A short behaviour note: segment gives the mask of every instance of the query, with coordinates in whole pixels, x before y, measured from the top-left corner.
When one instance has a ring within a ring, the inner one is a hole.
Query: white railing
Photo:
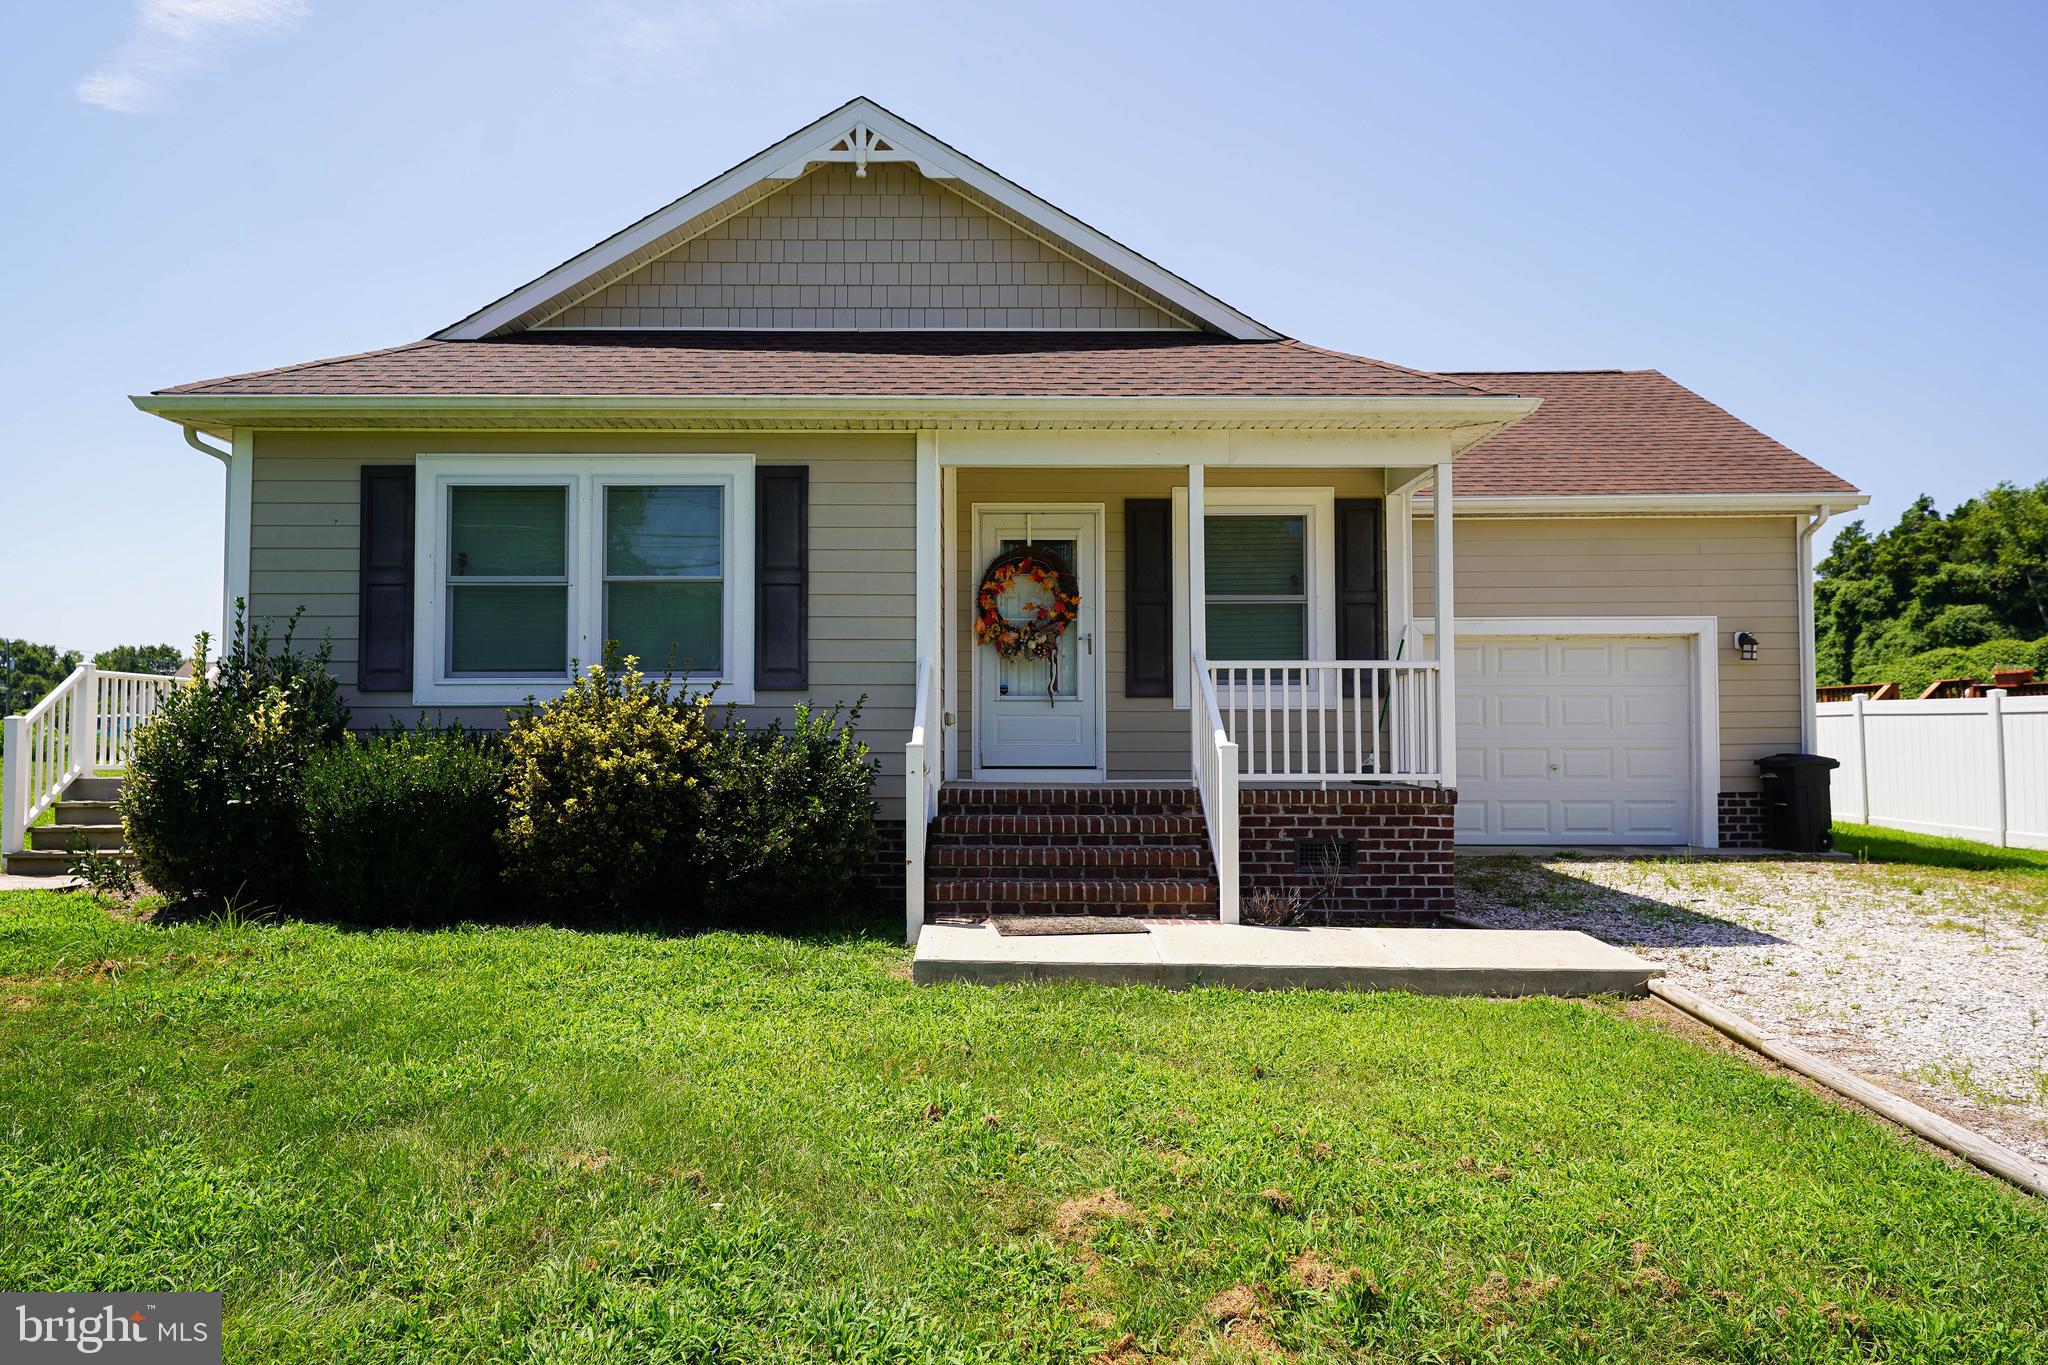
[[[154,713],[177,680],[164,676],[103,671],[83,664],[25,714],[4,718],[4,774],[0,778],[0,853],[23,852],[27,827],[56,801],[70,781],[97,771],[125,769],[135,732]]]
[[[1219,884],[1219,917],[1225,924],[1240,922],[1239,845],[1239,749],[1226,731],[1209,670],[1198,655],[1192,660],[1192,750],[1193,768],[1209,836]]]
[[[1832,814],[1835,819],[2014,847],[2048,848],[2048,697],[2011,697],[1995,689],[1982,698],[1872,702],[1859,698],[1816,705],[1815,750],[1841,763],[1831,775]]]
[[[1434,660],[1410,661],[1260,661],[1208,663],[1205,670],[1227,735],[1237,746],[1241,774],[1247,778],[1278,781],[1441,781],[1440,665]]]
[[[911,733],[905,751],[906,886],[905,890],[906,942],[915,944],[923,924],[927,827],[937,812],[939,791],[943,776],[941,693],[935,661],[921,657],[917,665],[917,683]]]

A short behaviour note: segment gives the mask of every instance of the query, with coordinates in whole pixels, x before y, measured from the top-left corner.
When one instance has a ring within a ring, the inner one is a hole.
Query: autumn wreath
[[[1060,638],[1076,621],[1081,600],[1073,571],[1061,555],[1041,545],[1026,545],[998,556],[987,568],[977,594],[974,632],[977,642],[991,646],[1005,659],[1029,657],[1045,661],[1048,672],[1048,699],[1054,694]],[[1017,620],[1003,614],[1003,600],[1021,580],[1045,589],[1049,602],[1023,602]]]

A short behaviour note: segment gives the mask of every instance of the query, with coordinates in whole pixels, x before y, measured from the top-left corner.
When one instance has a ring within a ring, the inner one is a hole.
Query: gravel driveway
[[[2048,893],[2039,877],[1890,864],[1791,860],[1531,858],[1462,856],[1458,865],[1460,911],[1491,927],[1574,928],[1637,951],[1663,965],[1670,980],[1797,1039],[1803,1045],[2042,1160],[2048,1162]]]

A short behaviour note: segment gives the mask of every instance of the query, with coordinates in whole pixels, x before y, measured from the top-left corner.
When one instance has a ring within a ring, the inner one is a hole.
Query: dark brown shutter
[[[1172,636],[1173,593],[1172,578],[1172,513],[1170,499],[1129,499],[1125,501],[1126,695],[1132,697],[1171,696],[1173,691]]]
[[[1384,658],[1383,578],[1384,574],[1382,501],[1378,499],[1336,499],[1335,508],[1337,527],[1337,655],[1342,660],[1374,660]]]
[[[359,560],[358,687],[363,692],[410,691],[412,681],[414,584],[415,472],[413,465],[365,465],[360,470]]]
[[[808,688],[808,466],[759,466],[756,470],[756,575],[755,685],[763,690],[802,690]]]

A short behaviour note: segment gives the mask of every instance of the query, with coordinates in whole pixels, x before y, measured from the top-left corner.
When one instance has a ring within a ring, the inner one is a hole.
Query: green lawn
[[[1833,827],[1834,848],[1864,861],[2014,874],[2048,885],[2048,850],[2002,848],[1974,841],[1912,833],[1866,825],[1838,822]]]
[[[151,926],[111,917],[83,895],[0,895],[0,1283],[12,1288],[218,1288],[226,1295],[231,1360],[965,1361],[1198,1359],[2035,1361],[2048,1354],[2048,1206],[1934,1158],[1869,1120],[1608,1005],[1062,987],[913,989],[887,932],[793,939],[729,933],[692,938],[519,929],[357,933],[304,924]]]

